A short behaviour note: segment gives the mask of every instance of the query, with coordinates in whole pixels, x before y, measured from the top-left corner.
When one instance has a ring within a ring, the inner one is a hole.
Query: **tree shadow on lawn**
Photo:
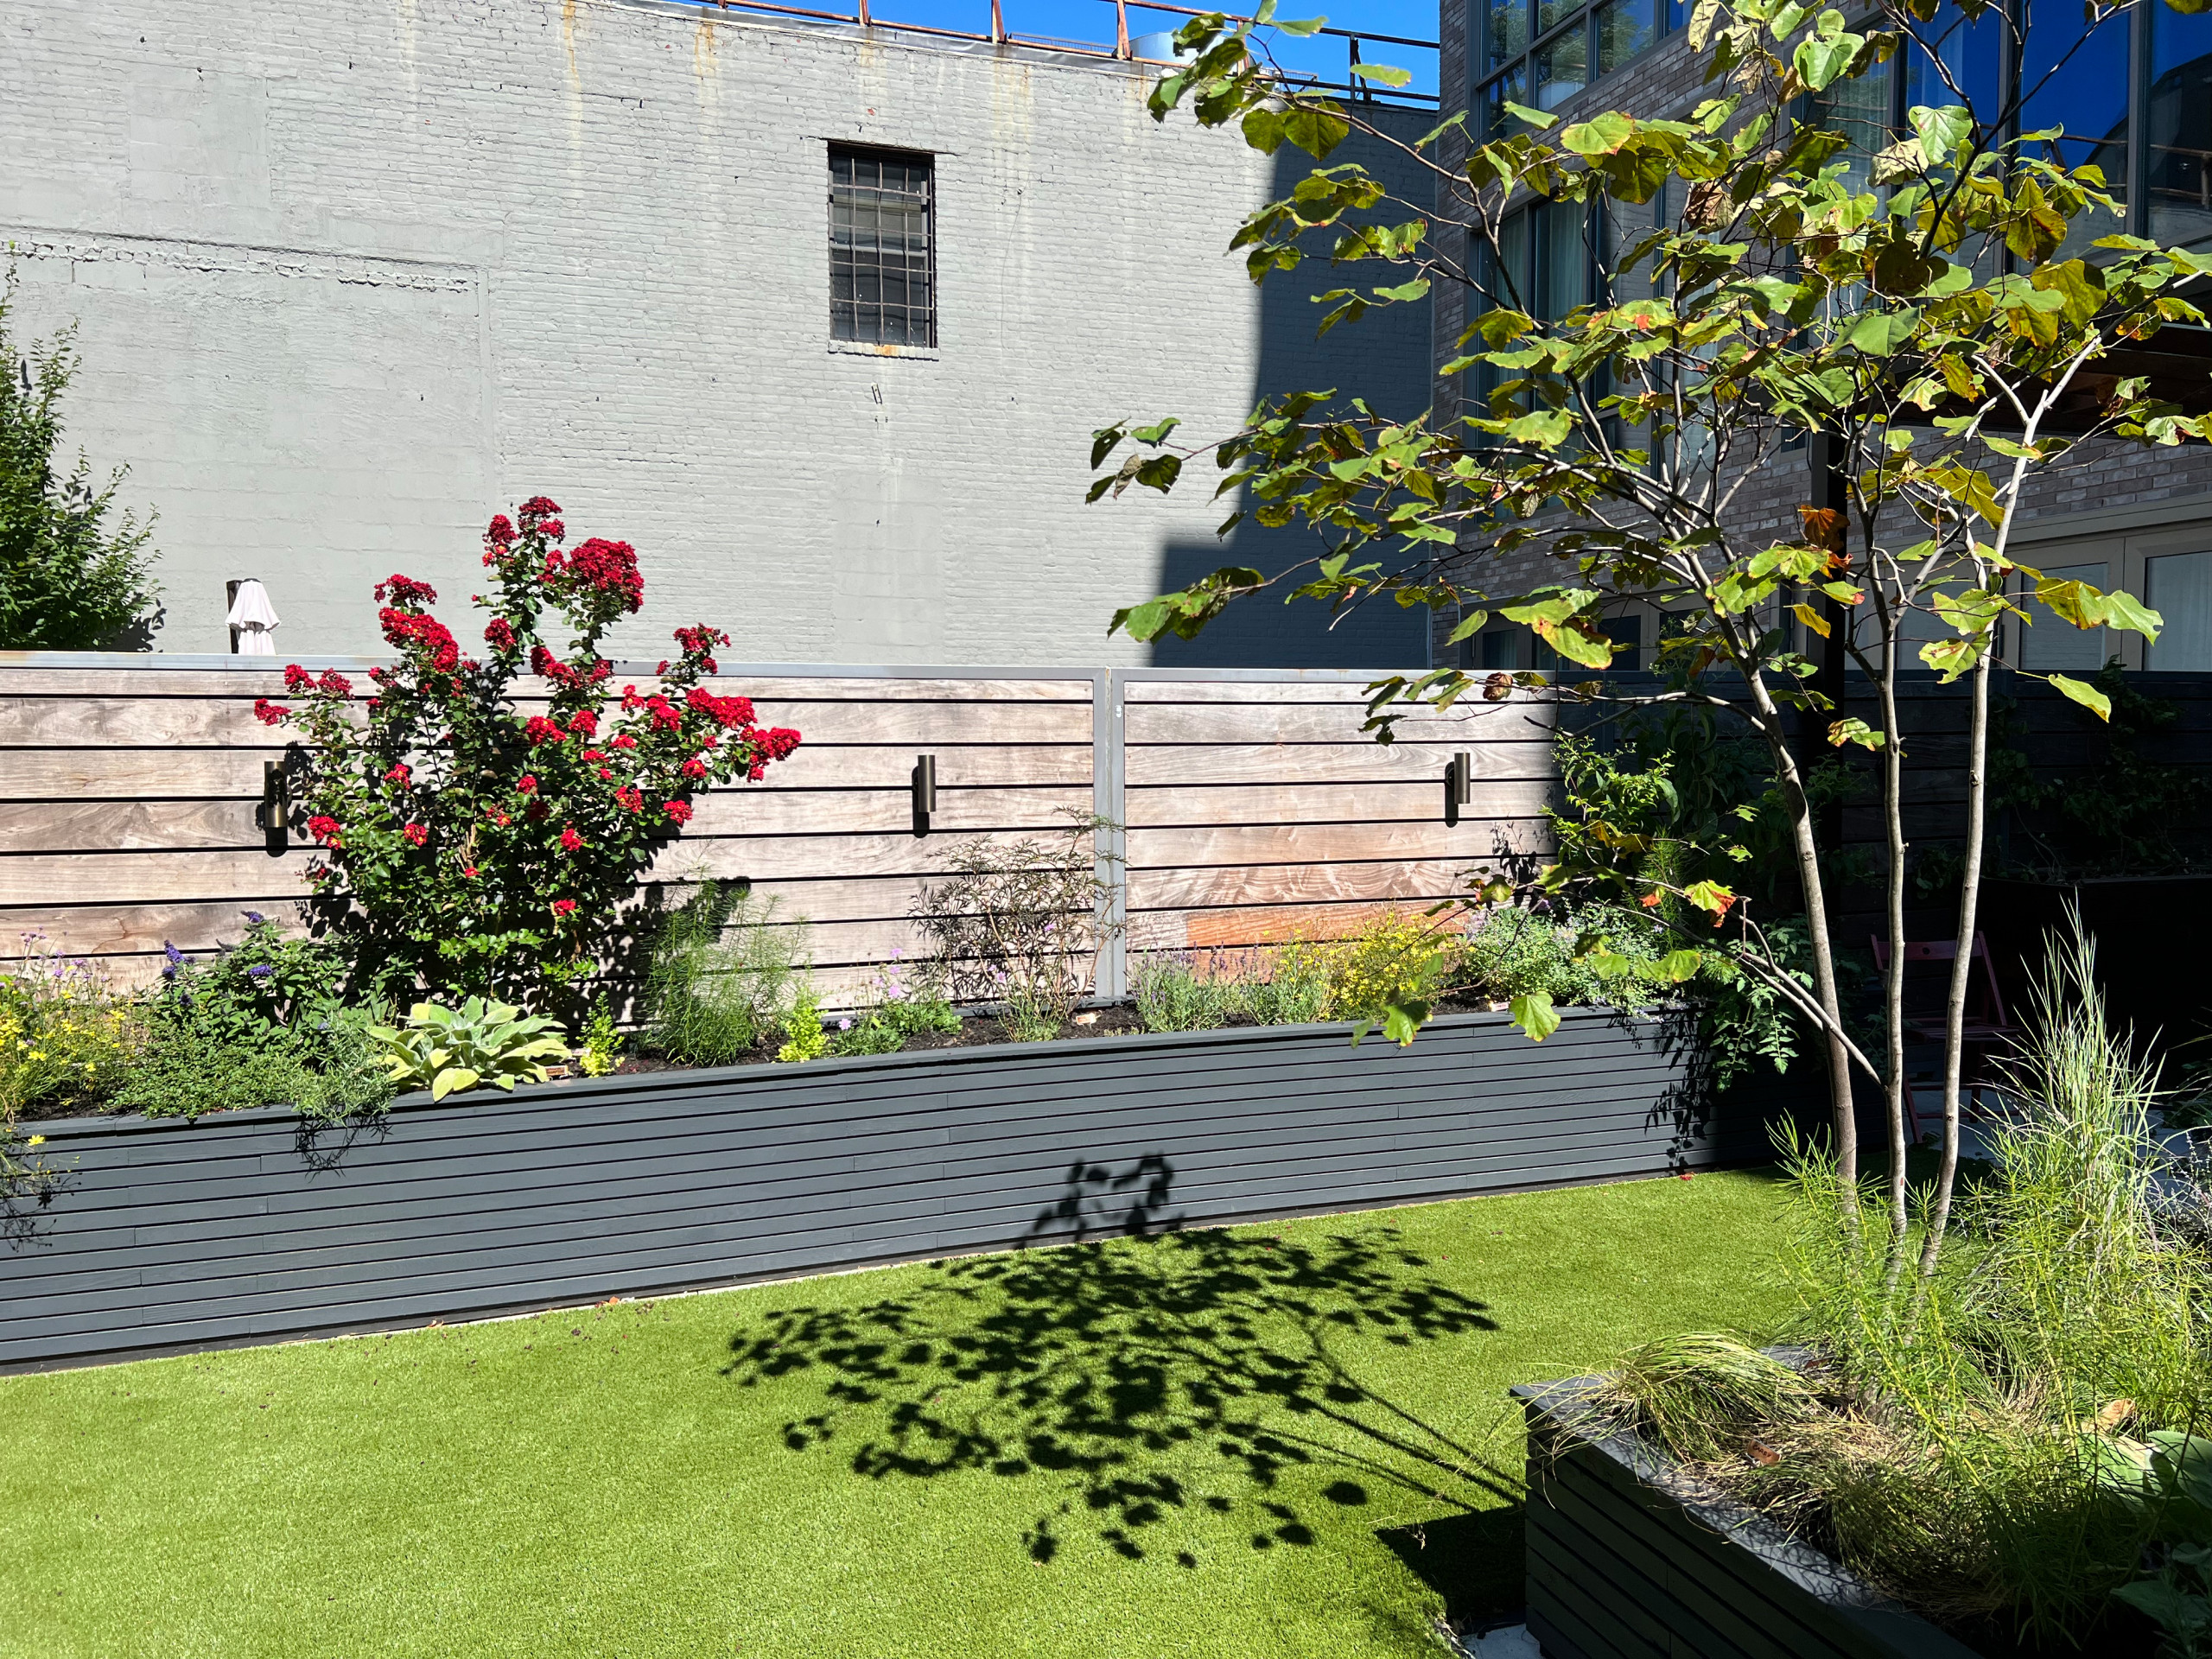
[[[1378,1343],[1398,1350],[1497,1327],[1483,1305],[1437,1280],[1395,1230],[1379,1225],[1308,1240],[1206,1230],[970,1259],[935,1267],[919,1291],[853,1307],[805,1306],[780,1310],[734,1337],[728,1375],[747,1388],[806,1370],[824,1372],[823,1409],[783,1425],[785,1445],[804,1452],[857,1435],[850,1467],[870,1479],[986,1471],[1012,1478],[1041,1471],[1063,1475],[1067,1497],[1023,1534],[1029,1555],[1041,1564],[1058,1554],[1065,1526],[1095,1527],[1098,1539],[1130,1560],[1146,1558],[1146,1530],[1196,1509],[1248,1518],[1252,1550],[1313,1544],[1318,1516],[1293,1500],[1318,1484],[1330,1516],[1367,1503],[1371,1486],[1473,1512],[1519,1499],[1520,1478],[1364,1381],[1344,1350]],[[1178,1548],[1177,1561],[1197,1567],[1192,1549]]]

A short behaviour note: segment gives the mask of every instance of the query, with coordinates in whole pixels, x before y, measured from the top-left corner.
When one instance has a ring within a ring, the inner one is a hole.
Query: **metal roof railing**
[[[949,40],[1016,46],[1110,60],[1170,64],[1173,58],[1139,57],[1130,29],[1131,12],[1187,18],[1210,15],[1205,10],[1147,0],[1098,0],[1115,8],[1116,31],[1112,45],[1020,34],[1007,28],[1002,0],[988,0],[988,30],[980,33],[895,21],[875,15],[870,0],[855,0],[856,12],[848,13],[776,3],[772,0],[692,0],[702,8],[843,24]],[[1371,31],[1323,27],[1317,34],[1346,41],[1346,73],[1341,82],[1300,72],[1281,71],[1284,82],[1301,91],[1339,93],[1357,101],[1437,105],[1436,92],[1394,89],[1352,73],[1364,60],[1361,49],[1363,42],[1437,52],[1437,42]],[[1230,22],[1250,22],[1251,18],[1225,13]]]

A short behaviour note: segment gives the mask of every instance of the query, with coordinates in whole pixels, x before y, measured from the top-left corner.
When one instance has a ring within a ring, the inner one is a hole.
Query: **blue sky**
[[[1433,41],[1437,36],[1440,13],[1434,0],[1365,0],[1332,9],[1312,0],[1279,0],[1280,15],[1293,18],[1325,17],[1329,26]],[[1008,31],[1020,35],[1111,45],[1115,25],[1112,0],[1001,0]],[[873,14],[881,19],[982,33],[988,29],[988,0],[870,0]],[[1279,62],[1338,82],[1345,79],[1347,42],[1327,35],[1302,40],[1276,35],[1274,51]],[[1413,73],[1412,88],[1433,92],[1436,84],[1436,54],[1432,51],[1376,45],[1362,48],[1364,60],[1402,67]],[[1179,16],[1143,10],[1130,5],[1131,35],[1173,29],[1186,20]],[[785,3],[813,4],[825,10],[850,10],[852,0],[785,0]],[[1180,0],[1194,6],[1204,0]]]

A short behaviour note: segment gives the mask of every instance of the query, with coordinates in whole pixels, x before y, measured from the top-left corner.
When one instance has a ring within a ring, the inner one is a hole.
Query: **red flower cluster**
[[[315,677],[311,672],[298,664],[288,664],[283,671],[285,688],[288,692],[296,695],[311,691],[315,686]],[[372,677],[381,671],[372,670]]]
[[[428,828],[418,823],[410,823],[404,826],[402,832],[405,839],[411,844],[418,848],[425,844],[428,838]]]
[[[505,514],[499,514],[493,517],[486,529],[485,538],[488,550],[503,550],[512,545],[516,538],[516,532],[513,525]],[[489,564],[495,561],[488,550],[485,563]]]
[[[624,611],[633,614],[641,607],[643,587],[634,549],[630,543],[594,537],[571,550],[567,556],[569,573],[590,589],[619,600]]]
[[[534,792],[537,785],[536,778],[531,774],[524,774],[517,780],[516,786],[518,792],[526,795]]]
[[[324,846],[335,849],[341,845],[341,826],[338,820],[325,814],[310,817],[307,825],[308,830],[315,840]]]
[[[430,585],[401,575],[396,574],[374,588],[374,598],[380,603],[388,601],[395,606],[419,605],[436,602],[436,592]]]
[[[642,812],[644,804],[642,792],[633,785],[620,787],[615,792],[615,799],[623,806],[634,814]]]
[[[742,734],[747,741],[753,745],[771,761],[780,761],[788,758],[803,741],[801,734],[795,729],[748,728]],[[757,770],[753,778],[758,780]]]
[[[397,650],[417,645],[429,655],[432,669],[442,673],[452,673],[461,664],[457,642],[444,625],[429,613],[400,610],[388,607],[379,612],[379,620],[385,639]]]
[[[540,521],[557,516],[563,510],[549,498],[541,495],[529,499],[518,510],[518,516],[525,532],[537,528]]]
[[[755,716],[754,709],[749,699],[743,696],[721,697],[700,687],[693,687],[685,694],[688,707],[722,727],[734,728],[751,725]]]
[[[571,824],[564,826],[559,839],[559,845],[563,852],[574,853],[582,849],[586,843]]]
[[[695,756],[684,761],[682,770],[684,776],[694,780],[704,779],[708,772],[707,764],[702,757]]]
[[[718,664],[710,652],[717,645],[728,645],[732,641],[726,632],[703,625],[674,630],[673,636],[687,654],[698,656],[707,674],[719,673]]]
[[[544,716],[532,716],[525,722],[524,734],[534,747],[562,742],[568,734],[559,724]]]
[[[664,804],[664,810],[668,817],[678,824],[688,823],[693,815],[694,809],[689,802],[680,799],[672,799]]]
[[[287,708],[264,698],[256,699],[253,708],[254,715],[264,724],[272,727],[281,724],[289,717],[291,711]]]
[[[384,776],[384,781],[405,787],[411,784],[411,770],[405,762],[396,763]]]
[[[599,716],[591,709],[582,709],[576,711],[569,722],[568,729],[570,733],[588,737],[596,734]]]
[[[353,689],[350,679],[334,669],[325,671],[316,683],[321,691],[334,697],[350,698]]]
[[[574,912],[577,907],[575,900],[566,899],[554,900],[550,908],[556,916],[565,917]]]
[[[510,623],[504,617],[495,617],[484,631],[485,640],[497,650],[503,652],[512,650],[516,643],[516,637]]]
[[[613,747],[622,749],[633,749],[637,747],[637,739],[627,734],[620,734],[612,740]]]

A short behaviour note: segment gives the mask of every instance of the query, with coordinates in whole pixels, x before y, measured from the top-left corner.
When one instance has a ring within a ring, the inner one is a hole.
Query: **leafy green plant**
[[[2162,1653],[2169,1659],[2202,1659],[2212,1653],[2212,1438],[2159,1430],[2148,1436],[2141,1501],[2154,1515],[2153,1571],[2115,1590],[2114,1597],[2150,1617],[2166,1634]]]
[[[79,366],[71,328],[43,344],[19,348],[7,327],[16,283],[12,267],[0,287],[0,650],[142,649],[159,621],[150,552],[151,518],[143,527],[126,512],[115,525],[108,522],[126,469],[118,468],[103,486],[95,487],[89,462],[81,453],[66,476],[57,465],[61,399]]]
[[[832,1034],[824,1028],[820,1012],[821,997],[810,982],[802,982],[794,995],[791,1009],[783,1024],[787,1037],[776,1053],[775,1059],[781,1064],[803,1064],[823,1058],[832,1053]]]
[[[585,1077],[598,1077],[612,1074],[618,1064],[623,1039],[614,1022],[608,997],[604,993],[597,999],[583,1033],[583,1042],[577,1053],[578,1067]]]
[[[1249,952],[1235,974],[1234,987],[1237,1008],[1255,1024],[1270,1026],[1319,1023],[1326,1017],[1329,992],[1329,952],[1325,946],[1309,941],[1294,941]]]
[[[855,1011],[840,1018],[829,1039],[831,1052],[842,1057],[898,1052],[912,1037],[925,1033],[957,1032],[962,1025],[958,1015],[929,975],[913,976],[903,960],[903,953],[894,950],[893,962],[877,969]]]
[[[26,1109],[60,1112],[96,1105],[119,1087],[144,1050],[147,1036],[144,1019],[111,985],[105,974],[87,961],[65,958],[37,932],[23,935],[27,956],[16,967],[0,976],[0,1139]]]
[[[384,1109],[396,1092],[395,1082],[370,1033],[371,1018],[359,1010],[334,1014],[308,1039],[289,1033],[259,1046],[202,1039],[189,1023],[165,1022],[157,1026],[149,1047],[112,1101],[117,1109],[151,1117],[178,1116],[194,1118],[207,1113],[288,1106],[314,1122],[334,1123],[367,1116]]]
[[[756,899],[741,887],[704,881],[664,923],[656,938],[643,991],[649,1042],[670,1058],[696,1065],[732,1065],[767,1046],[779,1032],[796,1027],[794,1005],[805,983],[808,964],[804,918],[784,917],[777,899]]]
[[[1201,972],[1198,960],[1189,952],[1153,952],[1139,956],[1130,966],[1134,1005],[1147,1032],[1185,1032],[1219,1028],[1248,1005],[1236,982],[1212,972]]]
[[[1415,1025],[1399,1028],[1405,1009],[1417,1009],[1425,1019],[1427,1004],[1441,993],[1453,972],[1462,943],[1458,937],[1417,912],[1393,910],[1376,915],[1350,938],[1338,943],[1328,954],[1328,1016],[1367,1025],[1383,1024],[1392,1038],[1408,1042]]]
[[[370,1026],[366,1033],[379,1048],[394,1082],[403,1088],[429,1088],[434,1100],[487,1086],[510,1091],[520,1082],[542,1083],[548,1079],[550,1065],[569,1058],[565,1031],[550,1017],[526,1014],[517,1007],[471,996],[456,1009],[425,1001],[415,1004],[403,1026]]]

